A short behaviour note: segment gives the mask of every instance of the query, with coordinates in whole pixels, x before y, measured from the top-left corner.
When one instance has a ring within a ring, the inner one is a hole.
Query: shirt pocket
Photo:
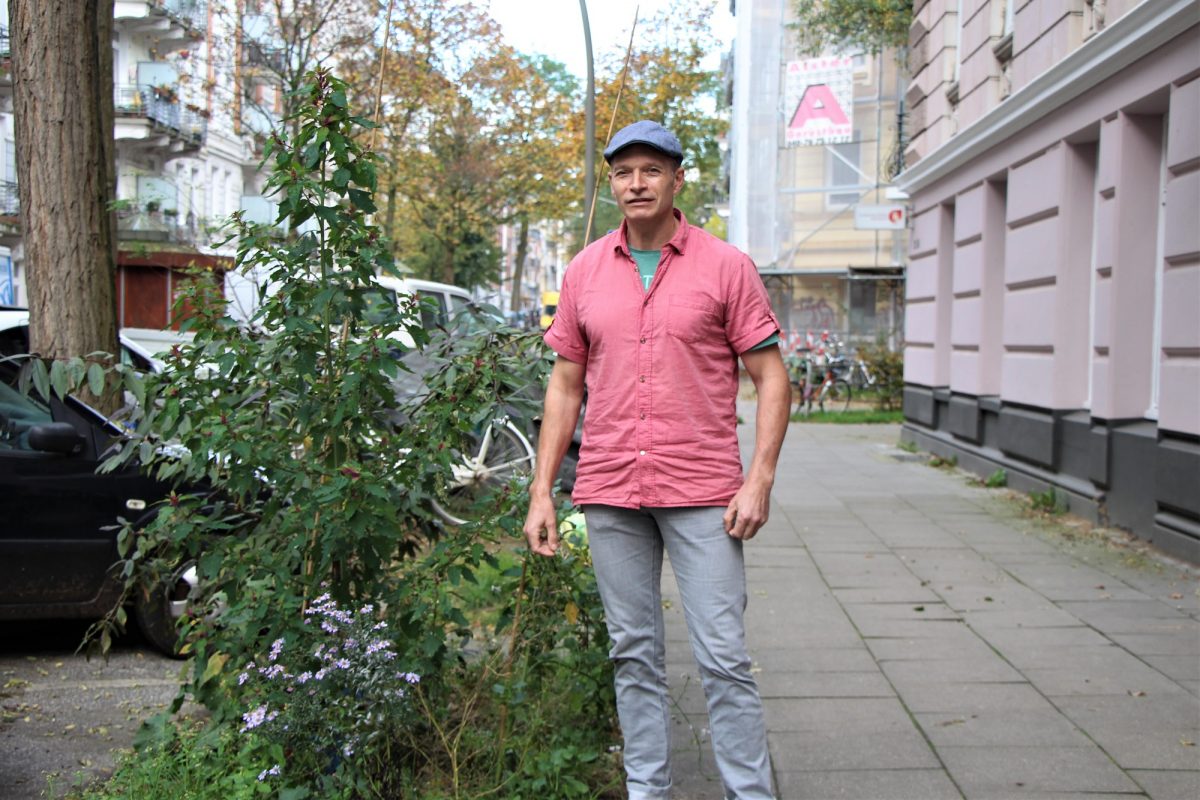
[[[721,326],[718,304],[708,296],[700,293],[669,294],[667,314],[667,330],[669,334],[682,341],[691,343],[710,337],[720,330]]]

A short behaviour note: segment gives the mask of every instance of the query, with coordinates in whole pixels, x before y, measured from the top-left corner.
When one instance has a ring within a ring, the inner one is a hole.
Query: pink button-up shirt
[[[680,211],[675,212],[680,222],[676,235],[668,242],[649,291],[643,289],[636,264],[629,253],[625,223],[578,254],[566,270],[554,321],[544,339],[559,356],[586,365],[587,408],[573,500],[577,504],[602,504],[628,508],[726,505],[744,482],[736,432],[737,357],[780,329],[757,269],[748,256],[700,228],[690,226]]]

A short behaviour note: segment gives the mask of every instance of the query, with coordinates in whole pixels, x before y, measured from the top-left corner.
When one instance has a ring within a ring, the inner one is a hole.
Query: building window
[[[827,185],[831,190],[840,187],[858,187],[861,182],[859,173],[861,154],[860,132],[854,131],[854,141],[827,146]],[[851,191],[833,191],[827,194],[827,207],[838,208],[856,203],[860,196],[860,191],[855,188]]]

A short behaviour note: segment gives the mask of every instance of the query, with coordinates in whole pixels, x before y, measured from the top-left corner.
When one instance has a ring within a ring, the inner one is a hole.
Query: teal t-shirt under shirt
[[[639,250],[631,247],[630,252],[637,265],[644,292],[648,290],[652,282],[661,258],[661,250]],[[769,337],[753,347],[749,350],[756,350],[779,342],[778,333],[772,333]]]

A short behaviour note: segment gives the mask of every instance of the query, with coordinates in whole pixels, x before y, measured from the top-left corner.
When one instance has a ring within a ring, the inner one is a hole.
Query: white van
[[[437,282],[411,278],[398,278],[390,276],[377,276],[375,282],[383,289],[399,304],[404,297],[415,295],[422,301],[431,300],[437,305],[435,309],[429,308],[429,303],[423,302],[421,308],[421,318],[422,326],[428,329],[438,326],[446,326],[452,317],[471,302],[470,294],[461,287]]]

